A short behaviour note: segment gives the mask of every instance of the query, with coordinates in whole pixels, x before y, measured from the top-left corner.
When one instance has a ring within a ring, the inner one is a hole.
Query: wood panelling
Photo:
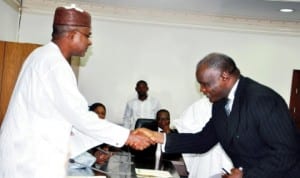
[[[1,66],[0,67],[0,79],[1,83],[0,96],[0,124],[1,124],[7,108],[13,89],[19,73],[23,63],[27,56],[36,48],[41,45],[24,43],[5,42],[1,42],[0,45],[0,58],[1,56],[0,62]]]
[[[5,47],[5,42],[1,41],[0,42],[0,92],[1,94],[2,87],[2,77],[3,73],[4,61],[4,53],[5,55],[4,51]],[[0,102],[1,100],[1,95],[0,96]],[[1,124],[1,119],[0,122]]]

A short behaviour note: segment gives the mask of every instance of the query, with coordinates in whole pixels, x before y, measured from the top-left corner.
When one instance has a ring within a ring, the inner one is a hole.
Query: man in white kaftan
[[[117,147],[121,147],[125,144],[132,146],[138,149],[144,149],[149,142],[141,135],[132,133],[127,129],[116,125],[105,120],[99,120],[98,116],[93,112],[88,110],[88,103],[78,90],[76,80],[72,70],[69,64],[72,55],[83,56],[87,48],[92,42],[89,40],[91,19],[87,12],[73,8],[58,7],[55,12],[52,39],[53,41],[33,51],[26,60],[23,65],[14,89],[5,117],[1,126],[0,137],[0,178],[64,178],[66,175],[66,170],[70,153],[70,141],[71,129],[73,128],[92,140],[100,144],[104,142]],[[85,147],[82,149],[89,149]]]
[[[201,154],[183,154],[183,158],[185,162],[187,169],[189,173],[189,178],[221,178],[222,168],[229,170],[233,167],[232,163],[230,159],[224,151],[219,143],[214,146],[211,150],[205,153]],[[196,133],[202,130],[202,129],[211,117],[212,105],[209,101],[208,98],[204,97],[194,103],[186,109],[180,117],[180,119],[177,119],[173,122],[180,133]]]

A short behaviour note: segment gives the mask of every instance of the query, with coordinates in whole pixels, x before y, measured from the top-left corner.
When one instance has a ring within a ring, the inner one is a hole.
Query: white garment
[[[74,158],[88,150],[103,143],[103,142],[101,143],[97,140],[87,135],[86,135],[78,130],[74,128],[73,127],[71,131],[70,144],[70,152],[69,154],[70,158]]]
[[[231,161],[220,145],[219,143],[212,148],[212,149],[207,152],[203,154],[183,154],[183,158],[185,162],[187,169],[189,173],[189,178],[221,178],[222,168],[230,170],[233,166]],[[212,105],[206,97],[202,98],[193,104],[181,115],[180,119],[174,120],[174,123],[178,131],[182,133],[195,133],[201,131],[202,129],[211,117]]]
[[[127,102],[123,118],[124,126],[127,128],[134,129],[135,124],[137,119],[140,118],[155,119],[157,111],[162,108],[161,107],[160,103],[156,98],[149,96],[148,96],[146,100],[142,101],[137,98],[135,98]]]
[[[95,162],[96,158],[92,155],[85,150],[87,150],[96,146],[99,145],[99,141],[96,140],[82,133],[73,127],[71,131],[70,144],[71,147],[70,152],[70,158],[74,160],[74,163],[70,163],[68,164],[68,168],[67,175],[70,176],[76,176],[83,175],[87,176],[89,175],[93,175],[95,174],[90,174],[90,168]],[[93,173],[93,171],[91,171],[91,173]]]
[[[88,104],[77,88],[76,79],[72,70],[66,59],[64,58],[56,44],[51,42],[46,45],[37,49],[28,57],[23,65],[10,101],[9,106],[1,127],[0,136],[0,178],[65,178],[70,146],[69,144],[72,127],[96,140],[101,144],[103,142],[119,147],[125,143],[129,134],[129,130],[116,125],[105,120],[100,120],[97,115],[93,112],[88,111]]]

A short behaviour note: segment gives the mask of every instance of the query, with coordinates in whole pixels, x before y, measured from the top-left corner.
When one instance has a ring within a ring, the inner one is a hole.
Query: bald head
[[[232,58],[224,54],[218,53],[211,53],[206,56],[200,61],[199,62],[197,66],[197,70],[202,66],[206,66],[207,68],[211,68],[216,69],[222,72],[227,72],[227,73],[232,75],[239,76],[240,74],[240,72]]]

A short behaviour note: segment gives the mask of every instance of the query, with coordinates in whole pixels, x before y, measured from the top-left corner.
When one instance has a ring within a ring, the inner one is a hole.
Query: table
[[[100,166],[96,166],[96,169],[87,168],[81,169],[75,172],[73,172],[72,176],[95,176],[104,175],[108,177],[109,178],[137,178],[137,176],[135,172],[135,167],[134,156],[132,156],[130,152],[117,152],[112,155],[109,160],[108,163]],[[163,170],[169,171],[173,178],[180,178],[180,177],[175,168],[171,162],[166,162],[166,166],[162,167],[162,171]]]

